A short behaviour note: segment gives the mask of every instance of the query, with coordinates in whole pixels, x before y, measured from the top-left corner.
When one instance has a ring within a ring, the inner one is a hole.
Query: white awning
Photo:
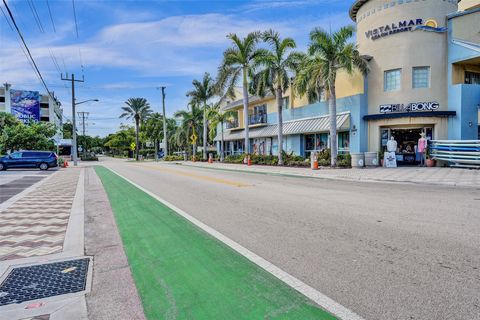
[[[289,121],[283,122],[283,134],[285,135],[306,134],[328,132],[330,131],[329,120],[329,115],[326,116]],[[278,127],[277,123],[258,128],[250,128],[249,133],[249,138],[259,138],[274,137],[278,135]],[[337,129],[340,131],[350,130],[350,113],[345,113],[337,114]],[[244,140],[244,129],[239,130],[224,130],[224,141]],[[217,132],[217,135],[214,140],[217,141],[221,141],[221,132]]]

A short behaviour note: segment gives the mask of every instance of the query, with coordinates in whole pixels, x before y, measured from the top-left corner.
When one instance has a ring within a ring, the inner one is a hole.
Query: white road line
[[[109,167],[109,170],[162,203],[192,223],[231,248],[257,265],[273,275],[308,298],[316,303],[324,309],[340,319],[347,320],[364,320],[362,317],[323,294],[317,290],[291,275],[259,256],[212,228],[165,200],[141,186],[132,181]]]

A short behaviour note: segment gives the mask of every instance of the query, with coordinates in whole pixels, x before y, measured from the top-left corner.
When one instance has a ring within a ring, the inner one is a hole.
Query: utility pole
[[[165,105],[165,86],[163,86],[159,88],[161,88],[162,96],[163,115],[163,123],[164,141],[164,156],[167,156],[168,154],[168,146],[167,139],[168,141],[167,132],[166,116]]]
[[[90,112],[78,112],[78,116],[82,118],[83,136],[83,154],[84,158],[86,158],[87,144],[86,134],[85,125],[86,118],[88,117],[89,113]]]
[[[82,75],[82,80],[76,80],[74,75],[73,73],[69,79],[68,73],[67,73],[65,79],[61,73],[61,80],[68,81],[72,82],[71,83],[72,93],[72,125],[73,129],[72,136],[72,149],[73,149],[72,153],[74,164],[74,166],[77,166],[77,160],[78,162],[77,155],[77,142],[76,127],[75,96],[75,82],[84,82],[84,78]]]

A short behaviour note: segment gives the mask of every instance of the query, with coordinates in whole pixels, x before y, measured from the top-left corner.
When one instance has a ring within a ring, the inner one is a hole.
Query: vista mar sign
[[[424,24],[423,19],[417,19],[413,20],[408,20],[400,21],[397,23],[393,23],[370,30],[366,32],[366,37],[374,40],[391,35],[398,33],[410,31],[414,30],[414,27],[419,26],[423,26]]]
[[[398,104],[394,104],[380,105],[380,113],[392,113],[413,112],[417,112],[434,111],[439,109],[439,103],[435,102],[418,102],[420,103]]]

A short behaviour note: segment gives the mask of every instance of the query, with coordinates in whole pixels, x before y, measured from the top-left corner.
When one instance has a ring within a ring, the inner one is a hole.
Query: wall
[[[480,43],[480,11],[476,11],[478,12],[463,15],[456,17],[452,20],[452,36],[453,38],[476,43]]]
[[[449,92],[449,102],[451,109],[457,111],[457,116],[449,120],[448,139],[457,140],[463,139],[466,140],[474,140],[478,139],[478,130],[479,120],[478,107],[480,104],[480,85],[474,85],[458,84],[450,87]]]
[[[480,7],[480,0],[462,0],[459,4],[459,10],[461,11],[468,10]]]
[[[416,1],[397,1],[371,0],[360,8],[357,17],[357,41],[360,53],[372,56],[368,78],[368,96],[369,114],[379,114],[379,105],[387,104],[437,101],[440,105],[440,110],[447,110],[447,80],[445,76],[447,72],[447,33],[426,32],[421,30],[398,33],[374,40],[367,37],[366,33],[371,30],[394,23],[398,25],[399,21],[422,19],[436,19],[439,27],[446,26],[446,15],[457,10],[457,2],[432,0]],[[430,88],[418,89],[412,89],[412,68],[417,66],[430,66]],[[401,87],[400,91],[384,92],[384,72],[388,70],[402,68]]]

